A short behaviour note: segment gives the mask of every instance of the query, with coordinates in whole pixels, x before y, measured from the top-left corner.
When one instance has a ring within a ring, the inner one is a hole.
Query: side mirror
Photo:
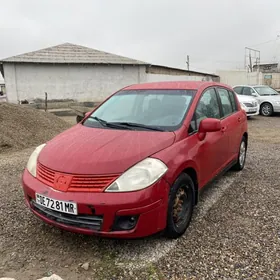
[[[80,122],[91,114],[91,112],[86,112],[82,117],[81,114],[78,114],[76,117],[76,123],[80,123]]]
[[[206,133],[210,132],[214,132],[221,131],[221,121],[217,119],[211,118],[206,118],[201,121],[199,126],[198,133],[199,140],[204,140]]]
[[[258,95],[254,92],[252,92],[252,96],[257,97]]]
[[[84,118],[88,117],[91,113],[91,111],[87,112],[86,112],[84,116]]]

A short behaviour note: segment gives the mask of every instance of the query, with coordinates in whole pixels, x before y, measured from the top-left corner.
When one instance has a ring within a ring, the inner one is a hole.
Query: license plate
[[[258,110],[254,109],[249,109],[249,112],[256,112]]]
[[[73,202],[65,201],[58,200],[47,197],[36,193],[36,203],[49,209],[60,212],[69,214],[76,215],[78,214],[77,209],[77,204]]]

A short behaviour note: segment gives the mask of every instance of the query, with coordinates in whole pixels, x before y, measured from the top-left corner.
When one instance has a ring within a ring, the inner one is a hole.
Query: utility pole
[[[249,53],[249,66],[250,72],[253,72],[253,68],[252,63],[251,53]]]
[[[186,60],[187,67],[188,72],[189,70],[189,55],[187,55],[187,62]]]
[[[245,59],[244,64],[245,70],[248,66],[250,72],[253,72],[252,57],[256,62],[257,70],[259,73],[260,56],[260,51],[258,50],[247,47],[245,47]],[[247,63],[247,57],[249,61]]]

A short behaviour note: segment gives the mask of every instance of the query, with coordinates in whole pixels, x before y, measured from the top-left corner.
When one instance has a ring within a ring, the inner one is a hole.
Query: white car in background
[[[273,113],[279,112],[280,114],[280,95],[277,91],[270,87],[265,85],[257,85],[253,86],[243,85],[237,85],[239,86],[234,86],[233,89],[238,95],[255,97],[257,100],[259,104],[260,108],[260,114],[264,116],[269,116],[273,115]]]
[[[248,117],[252,116],[259,115],[259,105],[257,99],[251,96],[242,95],[238,94],[236,94],[243,110],[245,110],[246,113]]]

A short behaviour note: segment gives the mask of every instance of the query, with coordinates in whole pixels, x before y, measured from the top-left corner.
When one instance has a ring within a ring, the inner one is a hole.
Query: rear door
[[[237,156],[239,149],[241,139],[242,135],[241,123],[245,121],[246,116],[242,112],[238,110],[237,102],[235,94],[232,91],[222,87],[217,87],[217,92],[221,103],[222,119],[221,118],[222,126],[222,131],[226,134],[228,141],[227,161],[226,159],[227,165],[231,161]]]

